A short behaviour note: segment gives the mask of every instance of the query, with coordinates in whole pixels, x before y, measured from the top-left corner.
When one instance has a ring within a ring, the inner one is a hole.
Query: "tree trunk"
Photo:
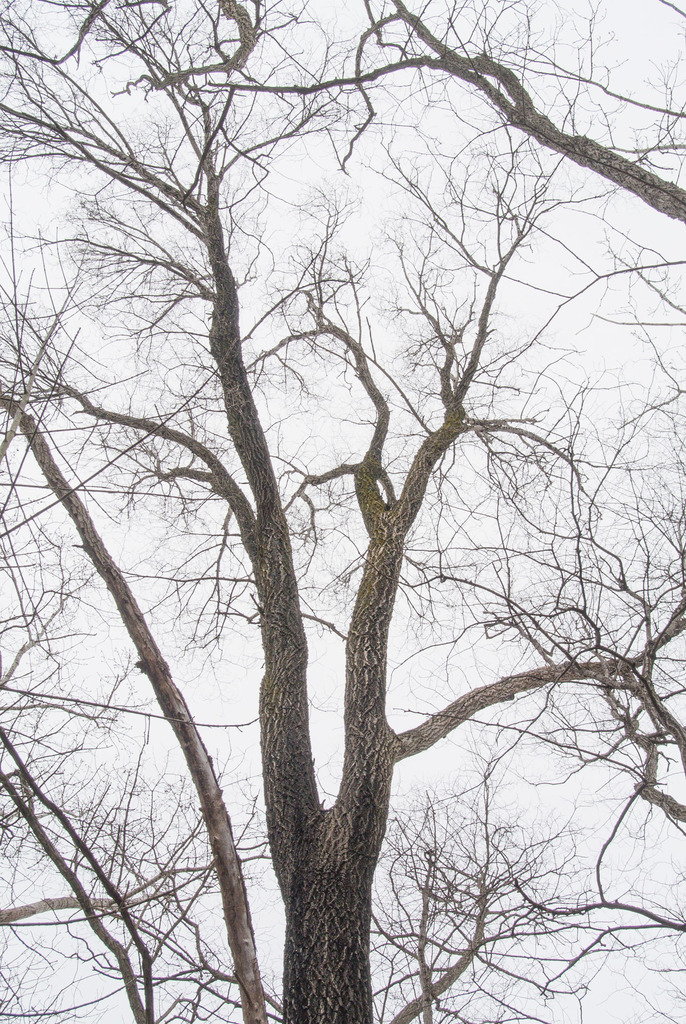
[[[372,1024],[372,997],[369,954],[370,938],[372,880],[378,852],[378,842],[367,842],[368,850],[351,852],[347,842],[336,844],[323,828],[322,842],[316,845],[294,874],[286,909],[287,917],[284,975],[284,1024]],[[385,821],[385,807],[382,821],[375,821],[373,840]]]

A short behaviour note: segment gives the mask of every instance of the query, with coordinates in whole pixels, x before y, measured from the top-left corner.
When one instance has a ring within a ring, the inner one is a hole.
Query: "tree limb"
[[[35,902],[0,911],[0,925],[8,925],[46,913],[54,913],[61,910],[68,910],[83,909],[79,900],[74,896],[45,898]],[[108,899],[91,898],[90,903],[93,908],[104,912],[112,909],[115,905],[112,900]]]
[[[585,136],[570,135],[560,130],[546,115],[539,112],[520,79],[513,71],[484,53],[470,57],[462,56],[431,33],[420,17],[410,12],[401,0],[393,0],[398,13],[413,32],[438,57],[438,65],[451,76],[476,88],[503,116],[507,123],[533,138],[546,148],[561,154],[580,166],[590,169],[638,198],[659,212],[686,223],[686,192],[674,183],[666,181],[644,167]]]
[[[453,730],[476,714],[496,704],[512,699],[519,694],[534,690],[550,684],[588,679],[606,680],[610,669],[609,665],[599,660],[583,664],[575,663],[559,666],[547,666],[506,677],[495,683],[477,688],[458,698],[441,711],[432,715],[419,725],[398,735],[397,761],[424,751],[449,735]]]
[[[20,419],[20,428],[49,486],[69,515],[80,537],[85,551],[113,598],[125,627],[134,645],[163,712],[170,724],[183,752],[199,798],[215,860],[229,942],[241,993],[245,1024],[266,1024],[266,1012],[242,870],[221,789],[210,758],[183,696],[174,682],[170,670],[122,573],[105,547],[87,510],[56,464],[48,445],[32,417],[24,412]],[[18,403],[1,396],[0,403],[14,416]]]
[[[249,501],[242,490],[217,456],[208,448],[195,438],[162,422],[147,417],[115,412],[96,405],[85,395],[72,388],[64,388],[65,393],[77,401],[87,414],[100,421],[116,424],[144,432],[151,436],[155,436],[183,447],[205,463],[210,471],[210,480],[213,491],[226,500],[237,521],[248,556],[253,557],[255,553],[255,516]]]

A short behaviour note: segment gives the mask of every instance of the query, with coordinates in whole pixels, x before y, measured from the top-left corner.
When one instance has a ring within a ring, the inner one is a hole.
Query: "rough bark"
[[[215,296],[210,333],[210,350],[218,368],[230,436],[246,475],[255,503],[255,548],[252,557],[258,596],[265,666],[260,695],[261,740],[268,833],[277,878],[287,903],[302,852],[301,846],[320,810],[311,749],[307,687],[307,644],[303,624],[289,532],[270,455],[242,357],[237,286],[228,261],[219,209],[219,183],[209,170],[208,199],[205,217],[206,244],[215,286]]]
[[[378,852],[371,838],[378,835],[382,809],[368,805],[365,813],[358,816],[359,833],[351,833],[349,822],[335,809],[323,813],[308,850],[293,880],[286,903],[287,921],[284,979],[284,1022],[296,1024],[368,1024],[372,1019],[372,995],[369,965],[369,947],[371,916],[371,885]]]
[[[229,431],[252,492],[256,512],[254,566],[260,609],[265,665],[260,704],[265,796],[271,852],[285,905],[287,925],[284,984],[284,1023],[293,1024],[327,1021],[370,1024],[372,1017],[369,941],[372,879],[386,824],[397,741],[386,721],[385,706],[388,638],[407,534],[416,519],[433,469],[464,428],[462,405],[453,398],[443,424],[421,444],[399,500],[388,503],[381,494],[383,444],[388,426],[388,408],[371,375],[362,349],[352,338],[323,319],[317,326],[347,347],[355,360],[356,372],[376,411],[376,423],[367,453],[354,470],[356,495],[370,540],[346,644],[345,748],[341,787],[334,807],[325,813],[320,807],[313,768],[308,718],[307,649],[287,525],[268,448],[242,358],[237,287],[227,257],[218,202],[218,182],[210,176],[205,220],[207,248],[214,280],[215,297],[209,345],[220,375]]]
[[[505,677],[497,682],[471,690],[458,698],[442,710],[431,716],[414,728],[397,735],[397,761],[427,750],[476,714],[496,704],[511,700],[516,696],[551,684],[592,679],[604,681],[617,669],[610,662],[594,661],[561,665],[544,666],[515,675]]]

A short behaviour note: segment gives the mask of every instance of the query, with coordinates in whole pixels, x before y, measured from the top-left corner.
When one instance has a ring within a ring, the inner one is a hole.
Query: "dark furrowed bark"
[[[367,815],[366,806],[369,802],[385,815],[394,758],[394,736],[386,721],[386,687],[388,636],[398,585],[403,549],[402,538],[385,523],[370,542],[366,563],[350,625],[346,651],[346,683],[344,719],[346,740],[341,788],[336,806],[345,817],[353,833],[358,833]]]
[[[461,432],[462,415],[453,416],[420,447],[409,475],[410,485],[391,511],[383,504],[368,457],[356,471],[356,490],[370,540],[350,626],[346,650],[345,748],[342,778],[338,799],[320,829],[321,843],[301,870],[288,912],[285,1003],[287,1024],[327,1021],[371,1024],[372,1012],[369,949],[370,904],[373,875],[386,828],[394,763],[398,757],[398,741],[386,720],[386,685],[389,630],[398,588],[406,536],[417,515],[432,468]]]
[[[256,509],[254,570],[257,584],[265,667],[260,700],[261,735],[268,831],[275,869],[284,897],[289,892],[297,862],[300,839],[320,809],[310,743],[307,680],[308,655],[289,533],[268,446],[242,358],[237,287],[228,261],[219,209],[218,182],[209,176],[206,219],[206,242],[215,285],[215,297],[210,334],[210,346],[221,380],[229,431],[252,491]]]
[[[221,379],[230,433],[250,485],[256,505],[256,574],[265,664],[260,703],[265,798],[271,851],[286,909],[286,940],[284,960],[284,1024],[344,1024],[372,1024],[372,1008],[369,945],[372,879],[386,823],[394,758],[393,737],[385,718],[385,683],[387,638],[402,555],[398,537],[372,545],[349,644],[346,695],[346,777],[335,810],[322,812],[317,793],[310,741],[307,687],[307,650],[288,530],[266,441],[242,359],[236,287],[224,249],[219,216],[208,216],[208,242],[217,292],[210,341]]]
[[[326,812],[320,824],[318,836],[302,863],[287,903],[287,923],[284,983],[284,1024],[371,1024],[373,1016],[369,955],[371,912],[371,890],[378,849],[369,839],[385,822],[385,809],[367,804],[369,827],[360,835],[351,832],[349,822],[342,820],[336,811]]]

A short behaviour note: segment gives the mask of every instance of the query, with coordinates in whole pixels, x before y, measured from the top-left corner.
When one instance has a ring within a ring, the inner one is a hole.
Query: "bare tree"
[[[18,328],[6,346],[1,404],[8,417],[4,456],[11,474],[4,541],[49,548],[52,522],[78,549],[60,547],[68,572],[92,572],[91,586],[105,592],[181,753],[198,802],[225,923],[244,1021],[266,1021],[267,1010],[243,876],[219,776],[187,690],[177,682],[182,648],[193,647],[203,669],[221,670],[223,644],[258,627],[264,663],[259,708],[266,830],[286,917],[283,998],[271,1002],[286,1023],[371,1021],[373,1013],[370,947],[373,878],[384,835],[396,765],[431,748],[478,715],[512,723],[499,706],[529,692],[536,717],[564,690],[583,685],[589,700],[610,701],[617,723],[633,655],[618,644],[619,625],[607,641],[597,626],[605,596],[623,590],[612,555],[596,559],[591,580],[579,566],[600,547],[588,497],[590,469],[602,477],[623,451],[624,442],[596,446],[583,413],[594,392],[584,381],[571,384],[541,340],[544,326],[573,299],[527,272],[550,234],[549,222],[562,203],[595,205],[557,172],[566,157],[674,218],[686,218],[683,190],[614,148],[559,129],[535,104],[525,81],[533,44],[521,39],[517,66],[488,50],[488,8],[459,7],[440,30],[399,3],[371,18],[344,74],[337,51],[314,32],[300,43],[305,13],[275,6],[84,2],[61,5],[14,4],[3,13],[5,84],[0,113],[7,164],[35,162],[57,197],[66,173],[80,194],[67,208],[69,231],[41,244],[45,262],[68,262],[77,281],[41,327],[11,287],[6,296]],[[461,135],[458,158],[434,141],[409,161],[383,149],[385,186],[401,199],[399,224],[377,266],[346,251],[346,211],[329,197],[304,200],[295,247],[283,239],[282,211],[294,202],[281,178],[324,156],[330,138],[346,171],[357,146],[373,138],[371,83],[408,70],[458,81],[485,98],[497,117]],[[71,889],[70,893],[124,981],[135,1020],[157,1020],[150,950],[160,925],[146,933],[131,906],[144,876],[121,889],[31,764],[34,736],[4,736],[3,786],[14,809]],[[345,741],[337,793],[327,807],[318,784],[310,728],[310,700],[318,672],[308,664],[317,629],[341,642]],[[409,636],[417,653],[446,642],[452,650],[445,694],[433,681],[406,717],[388,715],[389,659]],[[26,612],[26,581],[13,548],[23,641],[11,644],[9,686],[26,651],[47,633],[39,596]],[[422,1004],[413,997],[396,1020],[426,1010],[443,981],[459,979],[453,963],[432,981],[425,946],[417,954]],[[37,800],[58,822],[92,884],[90,892],[30,805]],[[549,293],[537,322],[512,329],[523,287]],[[682,632],[681,597],[649,649],[655,661]],[[488,942],[485,924],[468,912],[470,957]],[[32,899],[5,918],[11,924],[36,905],[69,911],[76,904]],[[458,19],[475,16],[469,45],[452,36]],[[367,69],[371,47],[394,54],[391,63]],[[50,493],[35,506],[25,504],[38,477]],[[136,538],[128,549],[118,527],[125,509]],[[68,595],[61,569],[51,607]],[[178,613],[178,631],[163,632],[173,607]],[[669,712],[654,703],[648,712],[665,724]],[[644,793],[658,794],[656,778],[646,773]],[[350,123],[360,101],[366,113],[361,124]],[[627,725],[621,741],[639,742]],[[101,919],[117,908],[112,929]]]

